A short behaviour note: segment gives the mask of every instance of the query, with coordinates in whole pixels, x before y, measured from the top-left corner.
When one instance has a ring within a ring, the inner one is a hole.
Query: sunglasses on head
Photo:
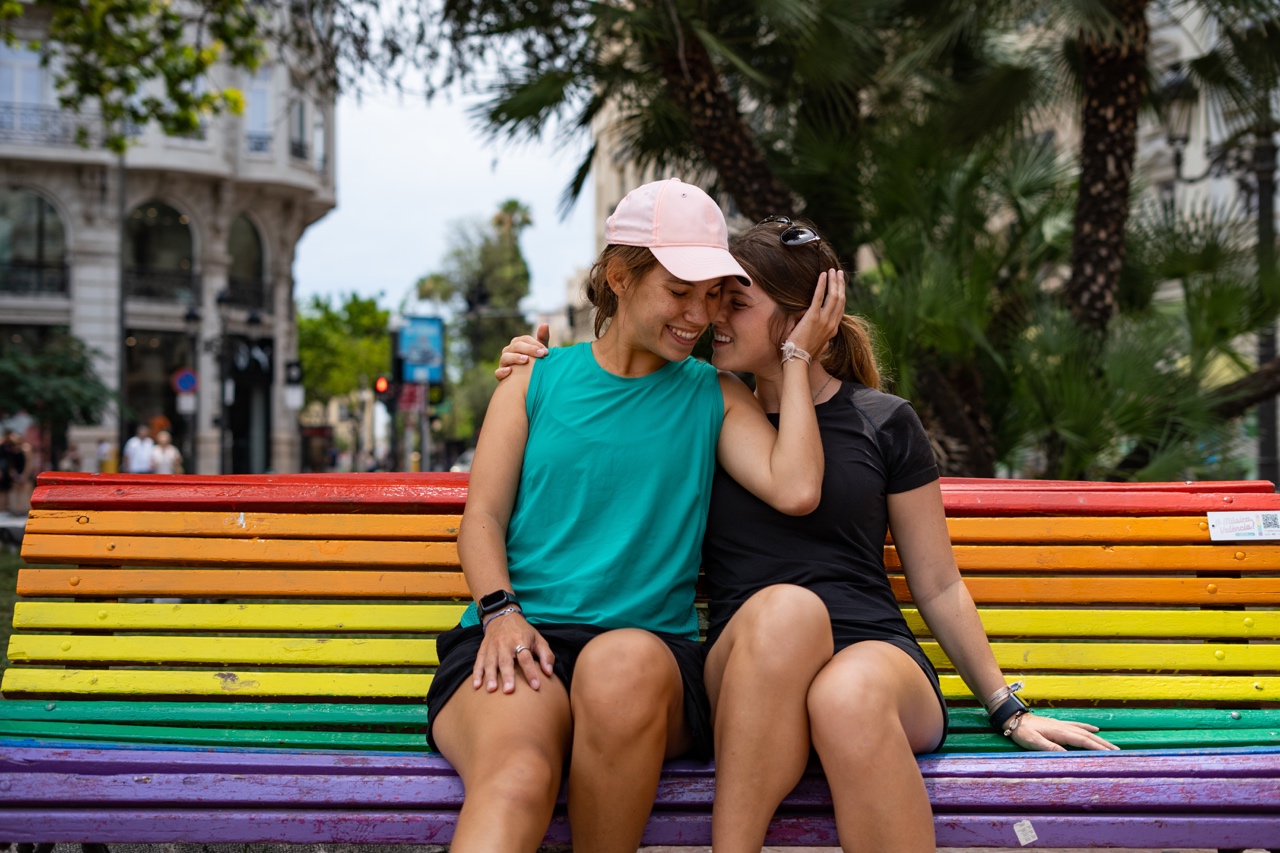
[[[821,241],[822,237],[814,229],[804,226],[795,224],[788,216],[768,216],[757,224],[781,223],[788,226],[779,235],[780,242],[785,246],[792,247]]]

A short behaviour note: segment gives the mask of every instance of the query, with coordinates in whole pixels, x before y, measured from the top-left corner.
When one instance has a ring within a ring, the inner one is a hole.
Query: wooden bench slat
[[[449,603],[411,604],[197,604],[179,603],[161,604],[19,601],[14,608],[14,628],[21,630],[82,630],[151,631],[219,631],[394,633],[436,633],[455,627],[467,606]]]
[[[1280,606],[1280,578],[1143,578],[1082,576],[1078,577],[1008,577],[972,576],[963,579],[974,601],[979,604],[1040,605],[1089,605],[1110,604],[1212,606]],[[890,580],[898,601],[903,604],[912,601],[905,580],[901,575],[892,575]]]
[[[184,664],[357,667],[433,667],[438,664],[434,639],[222,637],[195,636],[97,636],[44,634],[12,636],[7,655],[14,663]],[[1137,672],[1243,672],[1280,671],[1280,644],[1077,643],[1079,642],[995,642],[990,645],[1001,668],[1030,671]],[[955,670],[936,642],[925,642],[921,646],[939,671]]]
[[[15,606],[13,625],[17,630],[218,631],[397,633],[436,633],[456,626],[465,605],[432,603],[406,605],[382,603],[336,604],[215,604],[18,601]],[[988,637],[1165,638],[1175,639],[1268,638],[1280,637],[1280,611],[1013,609],[982,608],[979,613]],[[911,630],[919,637],[930,636],[916,608],[906,607],[902,610]]]
[[[1230,494],[1241,493],[1272,494],[1276,491],[1270,482],[1263,480],[1130,482],[983,478],[943,477],[939,479],[943,493],[966,491],[994,491],[998,492],[1023,491],[1063,491],[1071,493],[1092,492],[1175,492]]]
[[[286,672],[190,670],[93,670],[10,667],[5,671],[0,689],[6,696],[15,694],[157,696],[331,697],[424,700],[432,678],[430,674],[359,672]]]
[[[268,597],[273,598],[301,597],[350,599],[359,598],[442,598],[471,600],[462,572],[394,571],[235,570],[186,569],[182,571],[97,569],[73,569],[23,569],[19,571],[17,586],[19,595],[30,597],[49,596],[105,596],[114,597],[169,596],[196,598]]]
[[[1052,637],[1095,638],[1245,639],[1253,637],[1271,639],[1280,636],[1280,611],[1264,611],[1093,609],[1015,609],[981,608],[979,614],[987,635],[994,638],[1005,637],[1045,638]],[[903,607],[903,614],[910,628],[917,637],[931,636],[923,619],[915,607]]]
[[[460,779],[443,776],[386,776],[364,777],[310,774],[202,774],[197,780],[186,774],[155,772],[142,781],[135,774],[90,777],[80,774],[10,772],[3,774],[8,802],[46,803],[56,798],[91,805],[216,805],[224,808],[279,807],[300,803],[330,807],[461,808],[464,792]],[[1271,779],[1198,778],[1193,790],[1184,776],[1134,778],[1121,777],[1095,778],[1086,792],[1070,780],[933,777],[924,781],[936,812],[987,808],[993,801],[1044,810],[1100,812],[1129,811],[1268,812],[1280,810],[1280,785]],[[679,808],[709,810],[714,794],[713,784],[659,782],[655,808]],[[825,783],[800,784],[779,807],[784,811],[831,808],[831,796]]]
[[[17,584],[18,595],[29,597],[123,597],[168,596],[192,598],[234,598],[238,597],[355,599],[362,598],[411,599],[446,598],[468,600],[470,596],[461,572],[390,571],[228,570],[185,569],[180,571],[77,568],[73,569],[20,569]],[[1115,604],[1224,606],[1280,606],[1280,578],[1140,578],[1083,576],[1067,578],[1041,577],[969,577],[964,582],[978,604],[1044,605]],[[890,579],[899,603],[911,601],[904,577],[894,574]]]
[[[332,697],[422,700],[432,677],[426,674],[378,673],[179,670],[92,670],[13,667],[6,670],[0,688],[6,694],[160,696]],[[1025,681],[1023,695],[1028,702],[1051,701],[1155,701],[1275,702],[1280,695],[1280,677],[1213,675],[1063,675],[1008,672],[1007,676]],[[973,699],[958,675],[941,674],[942,694],[949,699],[968,700]]]
[[[1280,546],[1251,542],[1228,547],[1200,545],[1172,546],[1104,546],[1056,545],[1050,548],[1018,545],[953,545],[956,562],[962,573],[985,572],[1113,572],[1155,574],[1186,571],[1269,572],[1280,571]],[[885,564],[890,571],[902,567],[894,547],[886,547]]]
[[[458,567],[457,545],[453,542],[430,542],[276,539],[239,539],[39,534],[24,537],[23,558],[28,563],[70,563],[82,565],[275,567],[296,566],[311,567],[336,566],[377,569],[383,567]]]
[[[995,517],[1072,515],[1086,514],[1100,516],[1194,516],[1216,511],[1280,511],[1280,494],[1244,494],[1111,491],[1085,492],[1053,491],[1029,494],[1021,490],[993,491],[967,490],[944,493],[944,507],[948,517],[990,516]]]
[[[32,510],[27,518],[26,534],[102,535],[121,536],[129,535],[213,538],[332,539],[426,541],[452,541],[456,539],[461,515],[361,515],[242,512],[173,512],[157,511],[135,512],[99,510],[90,511]]]
[[[8,654],[10,661],[17,663],[100,662],[126,664],[146,663],[193,664],[239,664],[293,667],[304,666],[361,667],[369,666],[434,667],[438,662],[435,639],[340,638],[301,638],[149,636],[16,635],[10,639]]]
[[[427,722],[426,705],[315,702],[311,703],[221,702],[182,701],[166,702],[129,701],[23,700],[12,699],[0,702],[0,721],[105,722],[138,724],[199,725],[236,728],[260,726],[271,727],[299,727],[308,726],[358,728],[422,728]],[[1139,715],[1133,719],[1144,726],[1149,718]],[[1186,728],[1192,726],[1197,718],[1188,716]],[[1239,713],[1260,715],[1268,712],[1252,711]],[[1179,727],[1173,721],[1162,718],[1171,727]]]
[[[314,514],[251,512],[201,512],[85,510],[32,510],[27,519],[26,534],[181,536],[200,537],[390,540],[453,540],[461,523],[459,515]],[[1211,542],[1206,520],[1192,516],[1125,518],[1072,517],[954,518],[947,521],[953,544],[1002,543],[1145,543],[1194,544]]]

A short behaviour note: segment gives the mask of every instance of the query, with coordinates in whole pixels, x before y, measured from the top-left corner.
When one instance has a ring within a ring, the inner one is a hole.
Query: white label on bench
[[[1211,540],[1218,541],[1253,539],[1280,539],[1280,512],[1252,512],[1207,512]]]
[[[1038,840],[1038,836],[1029,820],[1023,820],[1014,824],[1013,828],[1022,847],[1033,843]]]

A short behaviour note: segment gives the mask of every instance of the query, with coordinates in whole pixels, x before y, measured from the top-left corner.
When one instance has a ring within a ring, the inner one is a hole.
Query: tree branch
[[[1280,356],[1259,366],[1255,372],[1213,391],[1211,396],[1215,401],[1213,409],[1214,414],[1225,419],[1241,416],[1250,408],[1280,394]]]

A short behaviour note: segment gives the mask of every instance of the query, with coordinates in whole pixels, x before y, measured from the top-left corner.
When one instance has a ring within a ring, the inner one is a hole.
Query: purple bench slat
[[[11,773],[0,776],[0,801],[5,807],[73,802],[78,805],[125,806],[279,807],[284,809],[299,803],[326,808],[370,808],[459,809],[464,797],[460,779],[450,776],[378,776],[177,774],[105,776],[53,773]],[[925,781],[935,813],[1017,809],[1048,812],[1187,812],[1280,813],[1280,779],[1178,778],[1091,778],[1085,786],[1075,779],[932,778]],[[657,809],[710,811],[715,782],[709,777],[662,780],[657,797]],[[832,802],[824,780],[809,776],[784,801],[782,810],[830,810]]]
[[[204,749],[177,750],[145,748],[113,749],[97,745],[41,746],[16,746],[0,742],[0,771],[29,771],[101,774],[168,772],[276,773],[295,775],[313,772],[331,775],[455,775],[450,765],[440,756],[411,753],[367,753],[307,751],[231,751]],[[1144,751],[1136,750],[1111,753],[1065,753],[965,754],[919,759],[923,776],[1063,777],[1128,776],[1280,777],[1280,747],[1239,747],[1235,748]],[[706,763],[679,761],[666,764],[663,777],[676,778],[711,776],[714,767]]]
[[[45,809],[0,811],[0,836],[13,842],[172,843],[198,838],[204,843],[330,843],[439,844],[450,842],[457,813],[438,811],[349,812],[314,810],[257,811],[250,814],[211,810],[119,810]],[[935,818],[938,846],[1021,846],[1013,825],[1028,822],[1039,838],[1029,848],[1094,846],[1101,840],[1116,847],[1180,846],[1185,847],[1268,847],[1280,840],[1280,815],[1223,816],[1014,814],[1010,815],[940,815]],[[652,816],[642,842],[648,845],[709,845],[711,817],[704,813],[663,813]],[[771,827],[766,844],[796,846],[830,846],[836,844],[835,820],[829,815],[779,815]],[[552,845],[570,842],[567,819],[557,815],[544,841]]]

